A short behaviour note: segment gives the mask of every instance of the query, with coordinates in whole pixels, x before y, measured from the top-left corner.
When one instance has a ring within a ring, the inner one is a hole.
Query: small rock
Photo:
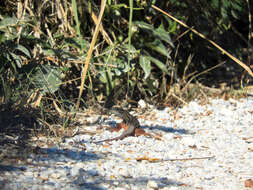
[[[29,176],[33,176],[33,172],[29,171],[25,172],[24,171],[24,175]]]
[[[141,99],[140,101],[139,99],[138,105],[142,108],[146,108],[147,106],[146,102],[145,101]]]
[[[166,187],[160,190],[178,190],[180,189],[180,188],[176,186],[173,186],[169,188],[167,187]],[[166,188],[167,189],[165,189],[165,188]]]
[[[79,170],[80,168],[75,166],[75,167],[72,168],[70,172],[72,176],[75,176],[79,174]]]
[[[160,190],[172,190],[173,186],[172,188],[166,187],[165,187]]]
[[[126,189],[121,187],[117,187],[113,190],[126,190]]]
[[[43,172],[42,172],[39,177],[42,181],[43,180],[47,181],[49,178],[47,173]]]
[[[123,177],[127,177],[125,178],[130,177],[131,177],[127,168],[123,167],[125,168],[120,168],[118,172],[118,174],[122,176]]]
[[[187,137],[183,137],[181,141],[184,145],[189,146],[191,147],[196,146],[196,140],[191,136],[185,136]]]
[[[100,119],[101,121],[101,116],[99,115],[93,115],[92,117],[88,117],[86,121],[87,123],[88,124],[99,123]]]
[[[147,186],[147,190],[158,190],[158,184],[154,181],[150,181],[152,180],[148,181]]]
[[[252,143],[248,145],[248,149],[249,151],[253,151],[253,143]]]
[[[55,179],[59,179],[61,176],[61,174],[57,172],[58,173],[54,173],[50,176]]]

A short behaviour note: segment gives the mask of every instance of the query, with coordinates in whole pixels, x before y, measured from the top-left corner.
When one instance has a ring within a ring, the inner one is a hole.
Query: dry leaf
[[[142,157],[136,158],[136,161],[140,161],[145,160],[152,162],[156,161],[160,161],[162,159],[156,158],[150,158],[146,156]]]
[[[115,176],[114,175],[110,175],[110,179],[115,179]]]
[[[173,135],[173,139],[177,139],[181,140],[182,138],[183,137],[179,135],[175,135],[174,137]]]
[[[213,112],[214,111],[210,111],[210,110],[206,112],[205,115],[206,116],[208,116],[212,114]]]
[[[107,144],[103,144],[103,146],[102,144],[103,148],[107,148],[110,147],[111,143],[110,145],[108,141]]]

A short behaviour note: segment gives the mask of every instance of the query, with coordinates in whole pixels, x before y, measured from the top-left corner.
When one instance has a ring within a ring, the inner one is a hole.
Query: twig
[[[215,158],[215,156],[208,156],[206,157],[200,157],[186,158],[173,159],[169,159],[163,160],[161,161],[184,161],[193,160],[197,160],[208,159]]]
[[[113,45],[113,43],[106,31],[104,29],[102,23],[100,24],[100,28],[99,28],[101,33],[103,36],[103,37],[107,43],[109,45]],[[91,15],[91,17],[94,23],[97,25],[99,24],[98,21],[98,19],[94,12],[95,11],[90,10],[89,11]],[[84,2],[85,6],[87,7],[89,6],[87,2],[85,0]]]
[[[193,80],[199,76],[208,72],[224,64],[226,62],[224,61],[208,69],[204,70],[204,71],[197,74],[191,77],[191,79],[190,79],[182,90],[182,92],[186,89],[191,82]]]
[[[171,95],[175,98],[180,101],[185,105],[189,104],[188,103],[173,93]]]
[[[38,121],[45,125],[52,131],[53,131],[53,132],[55,136],[55,137],[59,137],[57,132],[55,128],[54,130],[54,127],[45,121],[39,118],[38,117]]]

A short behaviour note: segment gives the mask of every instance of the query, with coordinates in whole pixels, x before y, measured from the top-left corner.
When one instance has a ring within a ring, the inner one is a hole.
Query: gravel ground
[[[100,140],[118,136],[121,132],[111,132],[104,127],[101,132],[101,126],[115,126],[116,122],[121,122],[118,118],[111,117],[104,119],[99,125],[86,127],[85,130],[96,131],[95,135],[80,133],[71,138],[67,138],[61,143],[52,147],[41,147],[40,155],[31,155],[26,164],[15,166],[0,166],[0,185],[1,189],[96,189],[100,190],[107,189],[123,190],[152,189],[172,190],[187,189],[205,190],[212,189],[227,190],[253,189],[253,97],[237,100],[226,100],[218,99],[210,100],[209,104],[201,105],[196,101],[191,102],[187,105],[177,110],[166,109],[162,110],[153,109],[144,115],[137,115],[142,128],[151,136],[128,137],[122,140],[108,143],[94,144],[90,140]]]

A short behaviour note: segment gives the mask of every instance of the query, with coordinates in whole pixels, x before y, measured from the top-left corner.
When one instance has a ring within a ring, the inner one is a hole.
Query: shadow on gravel
[[[86,162],[99,160],[105,156],[105,155],[95,152],[86,152],[85,142],[79,142],[78,147],[74,147],[71,149],[60,149],[56,147],[50,148],[45,148],[35,147],[29,142],[32,133],[38,124],[36,120],[36,110],[28,109],[17,109],[10,107],[4,107],[0,105],[0,174],[4,174],[6,172],[17,172],[21,175],[27,168],[31,166],[35,168],[38,167],[53,168],[62,167],[61,162],[67,163],[73,161],[82,162]],[[70,183],[78,189],[86,189],[99,190],[108,189],[108,187],[117,187],[124,184],[136,185],[146,187],[147,182],[151,180],[155,181],[159,184],[163,184],[164,186],[177,185],[182,184],[179,182],[169,180],[165,178],[149,178],[145,177],[135,178],[129,178],[122,180],[107,180],[94,169],[89,170],[85,170],[82,168],[76,168],[77,177]],[[141,128],[158,130],[170,133],[189,134],[189,131],[182,129],[177,129],[165,126],[155,125],[157,126],[141,126]],[[27,158],[31,158],[37,162],[35,163],[31,163],[27,162]],[[71,166],[65,165],[63,166],[71,169]],[[32,179],[31,182],[37,182],[36,179]],[[114,121],[111,125],[116,125]],[[16,184],[13,180],[11,183]],[[42,186],[46,184],[41,183]],[[119,157],[121,155],[115,155]],[[22,182],[19,182],[22,186]]]
[[[182,129],[178,129],[166,126],[156,125],[154,126],[149,127],[151,126],[141,126],[141,128],[146,129],[153,130],[151,129],[158,130],[165,132],[171,133],[186,134],[191,134],[193,133],[188,130]]]
[[[27,168],[20,166],[22,167],[18,167],[9,165],[1,165],[0,163],[0,172],[9,171],[7,172],[20,171],[25,171],[26,169]]]
[[[120,187],[124,187],[125,185],[136,186],[140,187],[141,190],[142,188],[146,189],[147,183],[150,181],[154,181],[158,184],[159,188],[168,187],[173,185],[174,186],[179,186],[183,184],[184,183],[172,180],[168,180],[167,178],[155,178],[149,177],[151,178],[145,177],[133,178],[129,178],[121,180],[105,180],[103,176],[97,175],[94,176],[94,172],[92,171],[85,171],[84,169],[80,169],[79,172],[77,179],[70,183],[78,187],[76,188],[82,190],[82,189],[95,190],[103,190]],[[104,183],[108,185],[105,187]]]
[[[4,161],[4,165],[12,160],[12,161],[25,159],[33,150],[32,146],[29,141],[34,131],[39,125],[36,119],[36,114],[37,116],[39,111],[31,108],[19,107],[14,105],[6,104],[2,104],[0,107],[0,163],[1,165]]]
[[[38,161],[41,160],[41,161],[45,160],[49,160],[50,163],[52,163],[52,161],[56,160],[55,164],[56,163],[58,162],[62,162],[66,161],[66,158],[69,159],[68,161],[72,161],[70,160],[77,161],[82,162],[86,161],[86,162],[90,161],[97,160],[101,159],[102,157],[94,153],[88,152],[84,150],[77,150],[67,149],[49,148],[38,148],[40,149],[39,151],[40,153],[36,155],[39,156],[40,156]],[[46,159],[43,159],[44,158]]]

